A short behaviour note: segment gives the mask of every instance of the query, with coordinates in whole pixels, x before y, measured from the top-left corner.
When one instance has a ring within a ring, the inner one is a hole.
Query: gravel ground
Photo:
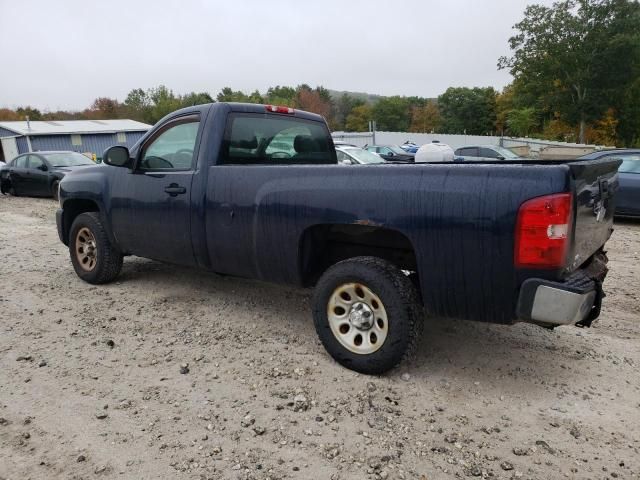
[[[84,283],[73,272],[66,248],[57,240],[53,200],[0,197],[0,204],[0,420],[0,479],[111,478],[154,479],[441,479],[465,477],[543,479],[640,479],[640,223],[621,222],[608,245],[611,271],[605,285],[607,296],[600,321],[591,329],[564,327],[551,332],[525,323],[510,327],[429,318],[417,359],[382,377],[366,377],[340,367],[324,351],[316,337],[311,320],[308,291],[203,273],[137,258],[127,258],[119,282],[97,288]]]

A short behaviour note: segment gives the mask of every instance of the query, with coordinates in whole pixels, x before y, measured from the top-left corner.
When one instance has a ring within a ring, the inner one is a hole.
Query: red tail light
[[[548,268],[565,267],[570,239],[572,211],[572,197],[570,193],[562,193],[540,197],[524,202],[519,209],[516,227],[514,259],[515,266],[519,268]]]
[[[283,106],[265,105],[266,111],[271,112],[283,114],[292,114],[295,112],[293,108],[289,107]]]

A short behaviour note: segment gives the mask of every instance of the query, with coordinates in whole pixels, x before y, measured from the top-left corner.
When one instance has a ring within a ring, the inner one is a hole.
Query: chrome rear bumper
[[[518,300],[516,313],[518,320],[546,325],[565,325],[576,324],[580,326],[589,326],[599,315],[603,296],[602,283],[607,273],[606,262],[606,255],[602,254],[593,260],[589,266],[582,270],[577,271],[562,282],[556,282],[536,278],[528,279],[522,284]]]

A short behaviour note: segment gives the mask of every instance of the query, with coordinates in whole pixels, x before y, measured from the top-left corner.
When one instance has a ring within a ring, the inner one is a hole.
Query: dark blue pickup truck
[[[74,270],[85,281],[97,284],[112,281],[121,269],[124,256],[134,255],[236,276],[314,287],[312,310],[315,326],[326,349],[339,363],[363,373],[380,373],[398,364],[415,349],[422,329],[424,314],[506,324],[525,321],[548,327],[572,324],[587,326],[599,316],[607,260],[603,247],[611,234],[619,160],[548,162],[517,161],[417,164],[339,165],[328,128],[323,117],[285,107],[219,103],[180,110],[162,119],[130,152],[123,146],[112,147],[104,153],[104,164],[71,173],[60,183],[57,223],[60,240],[68,245]]]

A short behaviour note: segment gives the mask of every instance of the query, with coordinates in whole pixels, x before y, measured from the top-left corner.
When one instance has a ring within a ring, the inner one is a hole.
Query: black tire
[[[58,201],[58,189],[60,181],[58,180],[54,180],[51,187],[53,199],[57,201]]]
[[[87,212],[79,215],[74,221],[71,227],[69,237],[69,252],[74,269],[77,275],[83,280],[92,284],[101,284],[109,282],[115,279],[118,275],[121,269],[123,261],[123,256],[111,243],[101,220],[99,213],[95,212]],[[93,260],[93,268],[89,269],[83,267],[76,251],[81,242],[78,237],[78,233],[82,230],[88,230],[93,237],[93,241],[95,245]]]
[[[18,197],[19,195],[16,191],[14,186],[10,183],[9,182],[8,191],[8,192],[11,196]]]
[[[330,355],[343,366],[364,374],[381,374],[395,367],[412,356],[422,335],[424,324],[424,311],[420,303],[416,289],[412,281],[399,269],[394,265],[377,257],[356,257],[338,263],[329,268],[318,281],[313,296],[313,317],[316,330],[322,343]],[[362,285],[375,294],[382,302],[388,324],[386,338],[376,351],[369,353],[355,353],[344,346],[331,329],[329,317],[329,302],[338,287],[349,284]]]

